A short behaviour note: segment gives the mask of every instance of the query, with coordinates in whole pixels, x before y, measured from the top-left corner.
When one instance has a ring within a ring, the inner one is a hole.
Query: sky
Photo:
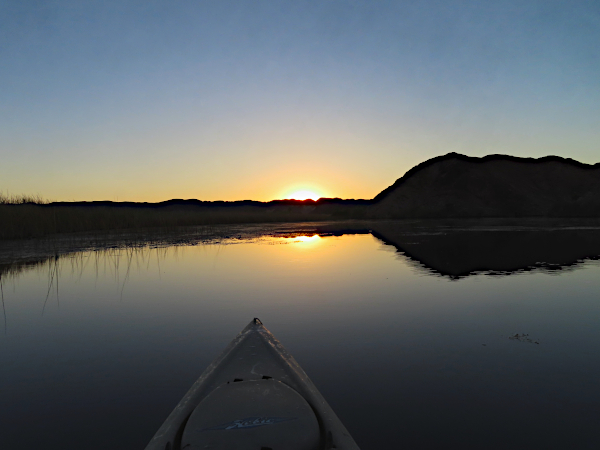
[[[558,155],[589,163],[600,162],[600,5],[598,1],[511,0],[479,1],[437,0],[292,0],[166,0],[162,1],[0,0],[0,192],[41,196],[53,200],[161,201],[173,198],[197,198],[203,200],[269,200],[289,197],[300,189],[326,197],[372,198],[419,162],[453,151],[475,157],[495,153],[527,157]]]

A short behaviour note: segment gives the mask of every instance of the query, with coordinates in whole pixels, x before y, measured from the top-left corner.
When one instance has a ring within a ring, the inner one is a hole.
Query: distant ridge
[[[337,205],[364,205],[371,204],[372,200],[331,198],[320,198],[316,200],[309,199],[303,200],[290,199],[274,200],[264,202],[253,200],[247,200],[225,201],[220,200],[214,201],[206,201],[195,199],[174,199],[158,202],[137,202],[125,201],[115,202],[107,200],[103,201],[87,201],[53,202],[40,204],[37,206],[48,207],[56,206],[79,207],[112,207],[135,208],[139,207],[144,208],[157,208],[183,206],[194,206],[206,208],[230,208],[246,206],[260,207],[264,208],[282,206],[302,206]]]
[[[369,215],[374,218],[396,219],[403,218],[504,217],[600,217],[600,163],[589,165],[567,158],[547,156],[536,159],[494,154],[479,158],[467,156],[452,152],[426,161],[412,168],[402,177],[375,197]]]

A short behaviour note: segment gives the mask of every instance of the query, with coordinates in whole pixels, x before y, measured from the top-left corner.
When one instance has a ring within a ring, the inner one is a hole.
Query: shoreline
[[[39,238],[4,240],[0,241],[0,276],[26,266],[37,265],[53,259],[58,259],[81,252],[148,248],[152,249],[179,246],[212,245],[227,245],[267,238],[293,237],[305,235],[340,236],[347,234],[370,234],[383,243],[395,247],[398,252],[429,267],[425,258],[413,255],[418,248],[410,248],[402,241],[411,236],[446,236],[450,239],[455,235],[480,235],[487,232],[530,233],[540,231],[568,233],[576,232],[597,234],[600,243],[600,219],[579,219],[531,218],[525,219],[503,218],[487,219],[435,219],[312,221],[276,223],[226,224],[169,228],[152,228],[137,230],[108,231],[95,233],[83,232],[58,234]],[[589,247],[590,253],[585,259],[596,257],[595,244]],[[586,253],[587,245],[578,243],[580,253]],[[433,270],[445,275],[450,274],[436,269],[433,263]],[[452,252],[461,250],[457,248]]]

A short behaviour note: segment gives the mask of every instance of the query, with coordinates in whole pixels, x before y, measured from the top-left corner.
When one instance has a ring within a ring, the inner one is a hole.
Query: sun
[[[308,200],[306,199],[318,200],[322,196],[311,190],[297,190],[285,197],[289,199],[302,200]]]

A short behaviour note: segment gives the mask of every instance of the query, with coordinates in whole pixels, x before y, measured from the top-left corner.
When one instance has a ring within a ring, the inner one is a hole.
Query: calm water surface
[[[447,257],[442,268],[428,266],[398,245],[390,245],[368,233],[336,236],[269,237],[212,244],[80,252],[30,266],[5,270],[2,281],[4,315],[0,320],[0,449],[142,449],[205,367],[253,317],[259,317],[294,356],[315,383],[363,450],[389,448],[429,449],[435,448],[494,449],[600,448],[600,265],[594,260],[576,260],[550,270],[542,259],[531,271],[449,274]],[[441,233],[406,237],[406,245],[425,245]],[[498,241],[498,232],[490,231],[486,238]],[[460,260],[460,249],[450,251]]]

